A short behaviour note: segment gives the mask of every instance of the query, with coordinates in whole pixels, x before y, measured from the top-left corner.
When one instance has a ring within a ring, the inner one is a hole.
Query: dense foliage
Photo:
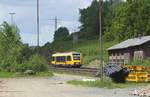
[[[26,70],[33,70],[35,72],[43,72],[48,70],[48,63],[46,59],[37,54],[34,55],[29,58],[29,60],[25,60],[25,61],[19,64],[20,63],[12,65],[10,70],[12,71],[10,72],[24,72]]]
[[[29,69],[30,69],[36,72],[41,72],[49,70],[48,69],[48,62],[44,59],[46,58],[41,57],[41,56],[37,54],[32,56],[31,57],[28,63],[29,65]]]
[[[82,25],[80,27],[80,33],[79,34],[81,38],[90,38],[90,36],[93,36],[98,35],[99,30],[98,21],[99,23],[98,19],[99,21],[98,16],[99,12],[98,14],[99,9],[97,0],[94,0],[91,5],[92,6],[90,6],[87,8],[78,10],[80,11],[80,16],[81,14],[79,21],[80,21]]]
[[[149,19],[150,13],[150,0],[127,0],[120,9],[116,12],[115,17],[113,20],[112,26],[108,28],[107,29],[105,32],[105,39],[112,41],[112,38],[114,40],[121,41],[130,38],[137,37],[139,33],[140,34],[142,35],[144,33],[146,35],[150,35],[150,17]]]
[[[18,26],[10,25],[6,22],[5,21],[2,25],[2,27],[0,29],[0,71],[14,72],[18,71],[23,72],[28,69],[33,70],[36,72],[44,71],[47,70],[48,66],[48,64],[46,60],[38,55],[34,55],[35,51],[36,50],[28,46],[28,44],[23,44],[20,39],[19,31],[17,27]],[[34,57],[31,57],[32,56]]]
[[[129,38],[137,37],[140,34],[150,35],[150,17],[149,19],[150,13],[150,0],[128,0],[125,2],[122,0],[107,0],[102,2],[102,31],[104,35],[103,37],[104,41],[108,42],[111,41],[116,40],[119,42]],[[89,7],[82,9],[78,10],[80,11],[80,17],[79,21],[81,22],[80,30],[79,34],[81,39],[82,38],[91,39],[95,38],[95,36],[99,35],[99,20],[98,16],[99,8],[98,2],[97,0],[93,0],[93,1]]]
[[[80,30],[79,34],[80,38],[91,39],[96,38],[94,37],[99,35],[99,4],[97,0],[93,0],[93,1],[89,7],[83,9],[79,9],[80,13],[80,18],[79,20],[81,24],[80,29]],[[107,0],[102,2],[102,32],[104,33],[106,29],[112,25],[112,21],[115,15],[115,12],[121,7],[123,3],[122,0]]]
[[[1,25],[4,27],[0,29],[0,70],[2,71],[6,70],[7,71],[11,71],[11,67],[16,64],[18,64],[22,62],[22,58],[21,53],[23,46],[20,40],[20,37],[18,32],[15,27],[16,26],[10,26],[5,22]]]

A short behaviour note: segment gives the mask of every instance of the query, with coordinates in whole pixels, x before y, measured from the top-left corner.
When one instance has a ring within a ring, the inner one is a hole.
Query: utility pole
[[[102,39],[102,23],[101,25],[102,21],[102,17],[101,19],[102,13],[102,9],[101,11],[102,7],[101,0],[99,0],[99,32],[100,46],[100,68],[101,78],[103,81],[103,52]]]
[[[50,19],[48,20],[53,20],[55,23],[54,28],[54,32],[56,32],[58,25],[58,21],[61,20],[57,18],[57,17],[56,15],[54,19]]]
[[[37,51],[39,54],[39,0],[37,0]]]
[[[57,29],[57,20],[58,22],[57,16],[55,16],[55,32]]]
[[[14,24],[13,17],[16,13],[12,12],[10,13],[9,13],[11,17],[11,25],[13,25]]]

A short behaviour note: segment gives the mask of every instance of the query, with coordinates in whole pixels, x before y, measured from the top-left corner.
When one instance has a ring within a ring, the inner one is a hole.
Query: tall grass
[[[133,61],[132,63],[131,61],[131,65],[134,65],[139,66],[137,65],[142,66],[140,65],[144,66],[148,66],[150,69],[150,58],[145,59],[147,60],[141,60],[141,59]]]
[[[81,41],[83,42],[79,43],[78,48],[77,48],[73,50],[78,51],[82,53],[83,55],[83,64],[87,64],[92,61],[96,59],[100,59],[99,58],[100,53],[99,40],[83,40]],[[117,43],[117,42],[114,41],[112,42],[103,43],[103,57],[104,61],[107,61],[108,59],[108,55],[107,48],[108,48]]]
[[[83,63],[85,65],[89,64],[90,62],[95,60],[98,59],[99,59],[99,55],[95,55],[97,56],[84,56]]]
[[[97,39],[90,40],[80,39],[77,45],[73,46],[73,42],[71,41],[63,41],[56,43],[55,42],[56,52],[65,52],[74,51],[81,52],[83,55],[83,64],[87,64],[92,61],[96,59],[99,59],[99,54],[100,50],[99,45],[99,40]],[[103,58],[106,62],[108,60],[108,56],[107,49],[108,48],[115,44],[117,44],[117,42],[115,41],[111,41],[113,42],[104,42],[103,45]]]
[[[150,85],[150,83],[115,83],[113,82],[109,79],[105,79],[103,80],[89,81],[83,82],[85,81],[81,81],[73,80],[67,82],[67,83],[75,85],[78,85],[90,87],[105,88],[111,89],[120,88],[128,88],[132,87],[141,86]]]
[[[12,78],[25,77],[48,77],[53,76],[53,73],[51,72],[39,72],[34,75],[18,74],[9,72],[0,72],[0,78]]]

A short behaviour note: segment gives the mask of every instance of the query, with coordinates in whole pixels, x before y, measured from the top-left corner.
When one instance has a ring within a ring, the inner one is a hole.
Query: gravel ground
[[[44,78],[22,78],[4,79],[0,79],[0,97],[138,97],[136,96],[129,96],[130,93],[133,92],[134,89],[108,89],[104,88],[102,89],[98,88],[94,88],[78,86],[70,85],[66,83],[66,81],[71,80],[79,80],[88,77],[83,77],[70,75],[56,74],[54,75],[56,76]]]

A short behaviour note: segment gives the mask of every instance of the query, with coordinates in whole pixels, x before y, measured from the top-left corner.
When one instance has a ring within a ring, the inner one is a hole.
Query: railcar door
[[[56,61],[55,62],[55,58],[56,57],[52,56],[51,64],[54,65],[55,65]]]
[[[67,56],[66,64],[69,65],[73,65],[73,63],[70,55]]]

